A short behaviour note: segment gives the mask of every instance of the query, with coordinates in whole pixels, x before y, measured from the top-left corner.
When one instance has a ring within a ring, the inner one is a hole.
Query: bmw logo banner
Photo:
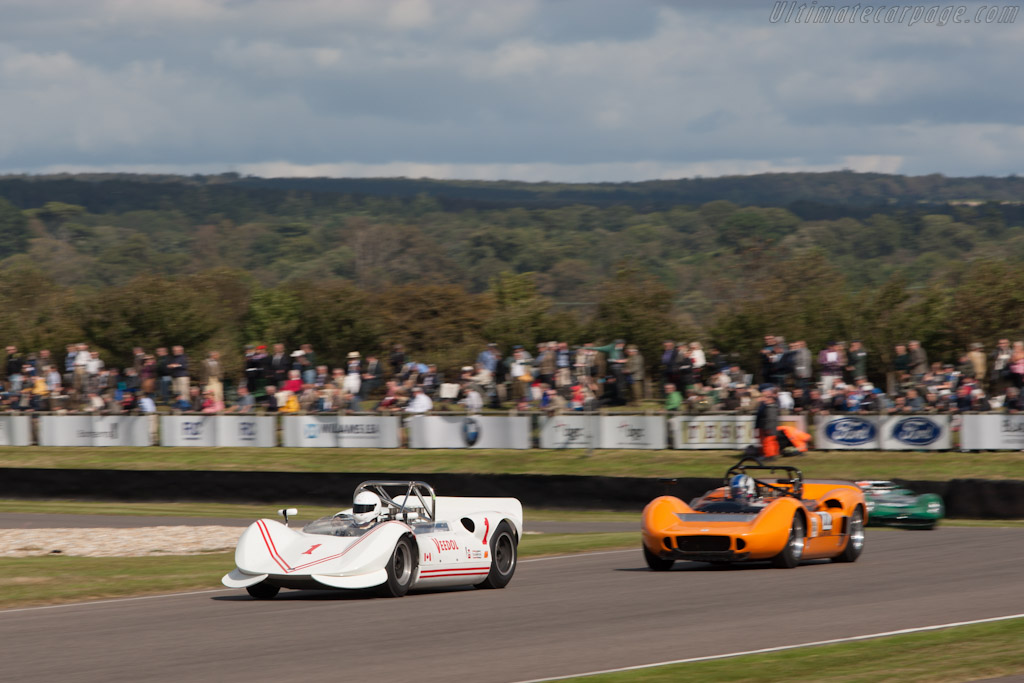
[[[479,421],[471,417],[468,417],[463,420],[462,430],[464,439],[466,446],[471,447],[477,443],[481,433],[481,429]]]

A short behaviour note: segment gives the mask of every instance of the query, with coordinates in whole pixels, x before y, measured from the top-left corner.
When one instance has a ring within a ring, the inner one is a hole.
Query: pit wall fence
[[[450,412],[407,416],[385,416],[373,414],[235,415],[182,414],[178,415],[0,415],[0,446],[28,446],[95,447],[112,446],[145,447],[151,446],[182,447],[398,448],[404,445],[416,449],[619,449],[740,450],[756,442],[753,414],[677,415],[661,413],[630,414],[476,415]],[[817,416],[811,428],[817,450],[1024,450],[1024,414],[904,415],[839,414]],[[806,432],[809,426],[805,416],[783,416],[780,422]]]

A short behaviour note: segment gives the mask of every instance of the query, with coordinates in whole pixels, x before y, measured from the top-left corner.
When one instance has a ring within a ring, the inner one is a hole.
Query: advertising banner
[[[217,415],[180,415],[162,416],[160,422],[160,445],[167,447],[205,447],[212,448],[217,446],[216,424]]]
[[[400,418],[391,416],[325,415],[283,416],[282,421],[283,440],[286,447],[375,448],[398,448],[400,444]]]
[[[410,448],[480,448],[503,449],[527,449],[531,447],[531,416],[490,416],[468,415],[449,416],[429,415],[415,415],[408,418],[407,424]]]
[[[814,443],[816,449],[825,450],[878,450],[880,441],[879,421],[877,417],[868,415],[861,416],[855,415],[837,414],[839,415],[817,415],[815,421],[816,428]]]
[[[139,447],[152,445],[149,416],[139,415],[44,415],[39,417],[39,443],[43,446],[90,446],[95,447],[126,446]]]
[[[788,426],[806,433],[808,430],[807,426],[808,426],[806,415],[800,414],[802,415],[784,415],[779,417],[779,426]]]
[[[220,447],[275,447],[277,443],[277,420],[275,416],[269,415],[218,415],[215,421],[216,429],[215,444]]]
[[[26,415],[0,415],[0,446],[27,446],[32,444],[32,439],[31,418]]]
[[[967,414],[962,416],[960,439],[960,449],[965,450],[1024,450],[1024,414]]]
[[[667,436],[666,419],[662,416],[628,415],[606,415],[600,417],[600,432],[599,447],[603,449],[645,449],[662,450],[667,447]]]
[[[949,415],[901,415],[880,417],[880,446],[882,450],[949,450],[952,446],[950,427],[951,419]]]
[[[755,442],[754,433],[754,417],[750,415],[710,415],[690,416],[671,417],[669,423],[673,436],[673,446],[677,449],[720,449],[741,450]]]
[[[556,415],[551,417],[541,418],[541,424],[539,440],[540,447],[544,449],[595,448],[599,447],[600,427],[601,416],[593,415]]]

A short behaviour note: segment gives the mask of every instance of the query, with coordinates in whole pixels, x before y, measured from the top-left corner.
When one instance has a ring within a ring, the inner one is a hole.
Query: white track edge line
[[[1024,613],[936,625],[903,629],[892,631],[790,645],[716,655],[697,657],[653,663],[567,675],[518,681],[513,683],[540,683],[632,671],[671,665],[693,663],[784,651],[802,648],[861,641],[885,637],[931,631],[962,626],[966,626],[1024,618]]]
[[[553,560],[568,559],[579,557],[587,557],[603,555],[624,553],[637,552],[637,548],[588,552],[575,553],[522,559],[518,562],[521,564],[531,562],[549,561]]]
[[[186,592],[110,599],[28,607],[0,610],[0,616],[7,614],[22,612],[110,604],[124,602],[147,600],[232,591],[237,589],[223,588]],[[520,564],[524,563],[562,559],[629,552],[634,550],[619,550],[603,551],[524,559],[519,561]]]
[[[29,607],[0,610],[0,617],[7,614],[22,612],[87,606],[102,605],[125,602],[159,599],[230,591],[236,589],[222,588],[186,592],[108,599]]]

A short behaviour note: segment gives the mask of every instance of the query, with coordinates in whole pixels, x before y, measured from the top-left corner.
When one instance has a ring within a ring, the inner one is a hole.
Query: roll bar
[[[353,498],[362,491],[366,490],[377,494],[392,513],[389,517],[396,518],[404,514],[404,521],[408,521],[409,501],[413,496],[418,500],[422,509],[422,514],[432,522],[436,521],[436,495],[431,485],[421,481],[379,480],[367,480],[358,485],[354,491]],[[402,503],[398,503],[388,489],[393,490],[397,496],[404,496]],[[398,489],[405,489],[399,494]],[[429,497],[430,504],[426,503]]]
[[[792,466],[771,464],[767,465],[754,457],[743,457],[729,469],[724,478],[724,482],[727,487],[731,478],[738,474],[745,474],[749,470],[759,470],[773,473],[779,470],[785,471],[788,475],[787,479],[777,481],[777,484],[789,484],[793,489],[787,489],[764,481],[755,477],[755,481],[761,485],[784,494],[793,496],[802,499],[803,477],[801,470]]]

